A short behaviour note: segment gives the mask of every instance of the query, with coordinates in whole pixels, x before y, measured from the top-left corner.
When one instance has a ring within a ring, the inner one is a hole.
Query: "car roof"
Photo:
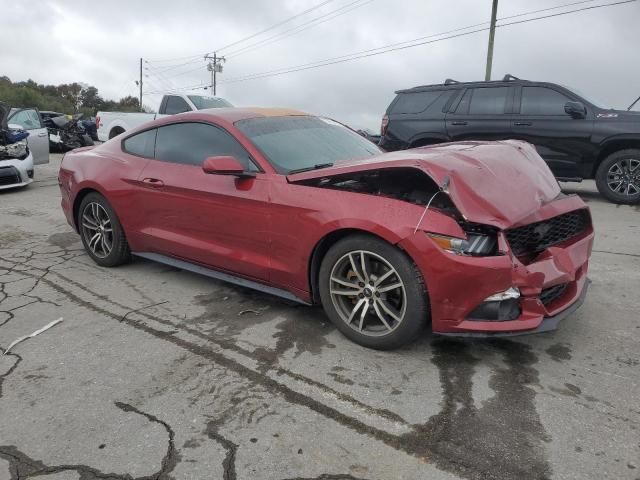
[[[407,89],[402,89],[395,92],[396,94],[413,93],[432,90],[455,90],[472,87],[493,86],[507,86],[516,84],[519,85],[555,86],[560,86],[556,84],[548,82],[534,81],[518,79],[514,78],[514,79],[505,80],[505,79],[500,80],[482,81],[460,82],[448,80],[441,84],[435,84],[418,86]]]
[[[232,123],[241,120],[256,118],[292,116],[308,116],[309,114],[304,112],[292,109],[272,107],[267,108],[263,107],[225,107],[221,108],[215,108],[199,110],[196,112],[225,120]]]

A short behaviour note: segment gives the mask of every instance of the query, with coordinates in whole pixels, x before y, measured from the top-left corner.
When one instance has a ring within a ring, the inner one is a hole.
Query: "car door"
[[[448,134],[452,141],[469,140],[501,140],[509,137],[511,130],[511,117],[510,110],[515,89],[511,86],[492,86],[490,87],[481,87],[467,88],[458,101],[453,102],[449,112],[446,117],[446,126]]]
[[[513,138],[524,140],[533,144],[540,155],[548,164],[554,174],[559,178],[582,178],[582,159],[593,154],[594,149],[591,139],[593,127],[593,113],[587,111],[585,118],[574,118],[565,113],[564,106],[568,101],[575,101],[564,93],[548,86],[521,86],[516,96],[516,112],[513,116],[511,129]]]
[[[144,191],[140,205],[145,231],[149,233],[155,251],[247,277],[263,280],[268,279],[269,261],[269,238],[268,181],[239,142],[225,130],[211,124],[195,122],[181,122],[158,127],[154,159],[150,160],[141,173],[139,184]],[[255,173],[255,177],[247,178],[226,175],[206,174],[201,167],[205,158],[219,155],[232,155],[245,165],[246,169]]]
[[[45,164],[49,162],[49,145],[48,132],[41,122],[39,112],[35,109],[18,109],[12,112],[8,119],[8,123],[18,125],[29,132],[29,137],[26,139],[34,160],[34,164]]]

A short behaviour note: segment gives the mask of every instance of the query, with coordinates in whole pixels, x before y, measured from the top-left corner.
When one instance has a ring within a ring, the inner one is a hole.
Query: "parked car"
[[[98,140],[105,141],[147,122],[164,116],[187,112],[212,108],[231,107],[232,105],[226,100],[220,97],[193,95],[187,95],[176,94],[172,95],[164,95],[162,99],[158,113],[116,112],[109,112],[99,111],[96,118],[97,132]]]
[[[598,107],[575,91],[557,84],[522,80],[507,74],[502,81],[464,83],[448,80],[444,84],[422,86],[400,91],[387,109],[382,121],[380,146],[389,151],[466,139],[489,140],[520,139],[532,143],[559,181],[578,181],[595,178],[598,189],[603,196],[612,202],[633,204],[640,202],[640,112],[621,111]]]
[[[34,164],[47,164],[49,161],[49,144],[48,131],[41,121],[38,108],[11,108],[7,120],[8,124],[17,126],[29,132],[27,140],[29,149],[32,155]]]
[[[376,145],[335,121],[288,110],[236,108],[192,112],[156,120],[101,145],[72,151],[64,157],[59,174],[63,210],[69,223],[78,231],[88,255],[100,266],[111,267],[126,263],[132,254],[274,294],[306,304],[320,303],[337,328],[353,341],[371,348],[390,349],[414,340],[430,319],[433,332],[448,335],[508,335],[550,330],[582,303],[587,289],[587,268],[594,237],[589,209],[577,195],[563,195],[549,168],[529,144],[518,141],[461,143],[383,154]]]
[[[29,150],[27,140],[29,133],[16,125],[8,123],[10,108],[6,105],[0,102],[0,190],[26,186],[31,183],[34,175],[33,156]]]

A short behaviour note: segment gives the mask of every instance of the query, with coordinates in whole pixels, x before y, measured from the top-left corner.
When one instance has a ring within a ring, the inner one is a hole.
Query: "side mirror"
[[[242,164],[233,156],[213,156],[205,159],[202,167],[204,172],[208,174],[228,175],[244,177],[254,176],[256,175],[250,172],[246,172]]]
[[[584,119],[586,116],[586,108],[581,102],[573,101],[568,101],[564,106],[565,113],[576,119]]]

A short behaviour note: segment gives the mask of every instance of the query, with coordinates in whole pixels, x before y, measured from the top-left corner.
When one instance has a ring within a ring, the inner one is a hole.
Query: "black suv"
[[[598,189],[609,201],[628,204],[640,202],[640,112],[601,109],[568,88],[552,83],[527,81],[508,75],[501,81],[469,82],[463,83],[448,79],[444,84],[422,86],[400,91],[388,108],[382,122],[380,146],[386,150],[400,150],[450,141],[520,139],[532,143],[560,181],[578,181],[595,178]]]

